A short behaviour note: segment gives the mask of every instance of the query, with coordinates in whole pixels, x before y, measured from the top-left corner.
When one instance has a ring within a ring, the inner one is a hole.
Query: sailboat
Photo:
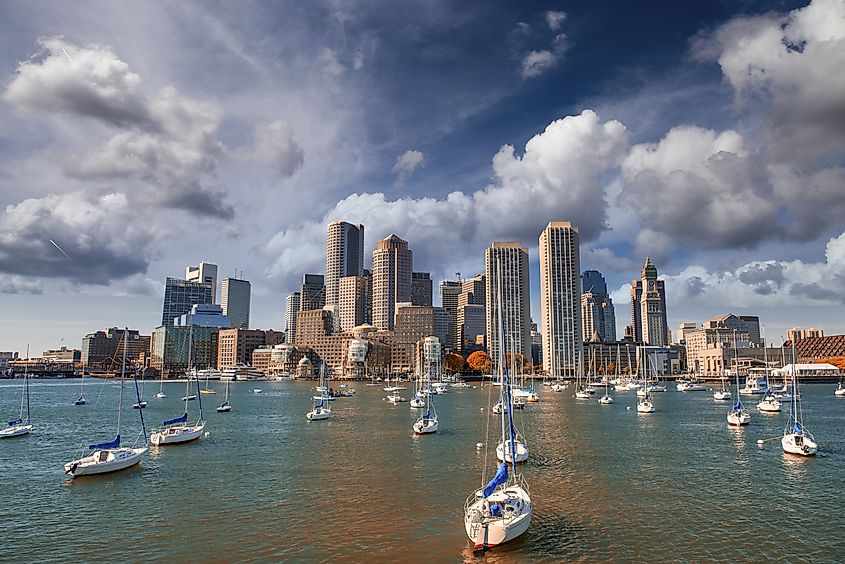
[[[227,379],[226,385],[224,401],[221,405],[216,408],[216,412],[229,412],[231,409],[231,405],[229,401],[229,382]]]
[[[522,475],[517,472],[515,451],[517,434],[513,419],[513,409],[508,409],[500,415],[501,423],[501,442],[509,447],[512,461],[499,463],[497,471],[488,483],[468,496],[464,509],[464,521],[466,534],[474,544],[474,550],[482,550],[514,540],[527,531],[532,518],[532,504],[527,485]],[[498,323],[500,339],[498,370],[503,383],[499,394],[504,404],[509,406],[512,402],[511,388],[508,381],[508,372],[504,365],[503,327],[501,307],[498,307]],[[498,296],[501,305],[501,285],[499,281]]]
[[[138,396],[138,401],[132,405],[133,409],[143,409],[147,407],[147,401],[143,400],[142,398],[144,394],[143,393],[144,382],[142,378],[141,390]]]
[[[798,384],[796,370],[795,342],[793,338],[792,345],[792,352],[793,358],[791,374],[792,384],[789,419],[785,427],[781,442],[784,453],[805,456],[812,456],[816,454],[818,445],[814,437],[804,426],[803,421],[802,408],[799,402]]]
[[[94,451],[89,455],[64,464],[65,473],[74,478],[78,476],[111,473],[131,467],[139,463],[143,455],[148,449],[146,445],[147,439],[146,430],[143,417],[143,413],[139,411],[142,428],[144,443],[142,447],[121,447],[121,419],[126,361],[126,350],[128,329],[124,330],[124,347],[118,403],[118,412],[117,431],[115,437],[111,441],[89,445],[88,449]],[[140,402],[140,393],[138,388],[137,379],[133,378],[137,398]]]
[[[195,423],[188,423],[188,412],[187,403],[190,396],[190,386],[191,380],[189,375],[186,381],[186,394],[183,399],[185,404],[184,411],[181,416],[164,421],[161,428],[153,432],[150,437],[151,444],[157,446],[186,443],[199,438],[202,434],[206,425],[203,417],[201,395],[198,401],[199,417]],[[187,372],[190,376],[192,363],[192,325],[189,331],[188,362],[189,369]],[[196,388],[200,387],[199,380],[195,376]]]
[[[769,370],[767,355],[767,346],[764,336],[763,343],[764,353],[765,373],[766,391],[764,396],[761,401],[757,403],[757,409],[762,412],[767,413],[776,413],[782,411],[782,403],[774,396],[774,390],[770,387]]]
[[[749,424],[751,416],[747,409],[744,406],[741,400],[741,393],[739,385],[739,378],[738,357],[736,349],[736,334],[734,331],[734,370],[736,382],[737,401],[727,415],[727,421],[730,426],[741,426]]]
[[[205,381],[205,388],[199,390],[199,394],[210,395],[215,395],[217,392],[209,387],[209,382],[210,370],[204,370],[206,376]]]
[[[411,399],[409,404],[411,409],[420,409],[426,406],[425,396],[428,395],[428,390],[423,390],[423,379],[421,374],[417,376],[415,388],[415,396]],[[427,371],[430,373],[431,368],[428,359],[426,359]]]
[[[83,363],[80,384],[80,393],[79,397],[75,400],[74,405],[78,406],[81,405],[86,405],[87,401],[84,396],[84,382],[85,368]]]
[[[30,433],[34,428],[31,422],[31,415],[28,374],[29,354],[29,346],[27,346],[27,361],[24,371],[24,384],[22,388],[21,404],[18,418],[8,422],[8,426],[4,429],[0,429],[0,439],[20,436]],[[26,409],[26,418],[23,417],[24,411],[24,405]]]
[[[506,441],[502,440],[498,442],[496,450],[497,458],[500,462],[524,462],[528,459],[529,451],[527,443],[517,429],[514,436]],[[514,386],[511,384],[512,406],[515,409],[521,409],[518,404],[516,396],[512,394]],[[500,404],[506,404],[505,397],[500,393]],[[510,372],[514,373],[513,357]],[[515,348],[515,344],[512,338],[512,348]],[[514,417],[510,416],[511,422]]]
[[[420,417],[413,425],[413,430],[415,434],[427,434],[434,433],[438,430],[439,424],[434,403],[434,394],[430,393],[424,393],[424,412]],[[427,388],[431,389],[431,368],[429,362],[429,367],[428,374],[424,381]]]
[[[834,392],[835,397],[845,397],[845,386],[843,386],[843,382],[841,377],[837,388]]]
[[[314,404],[312,410],[307,413],[306,416],[307,420],[312,421],[328,419],[331,413],[328,401],[328,394],[326,391],[322,391],[320,396],[313,396]],[[326,390],[327,388],[325,384],[325,363],[321,364],[320,377],[320,386],[318,389]]]
[[[714,400],[719,401],[723,401],[730,400],[732,396],[731,392],[727,389],[726,380],[724,374],[721,379],[722,384],[720,389],[714,391],[713,396]]]
[[[605,394],[597,401],[603,405],[611,405],[613,402],[613,398],[609,394],[609,380],[606,373],[605,375]],[[619,356],[619,349],[617,346],[617,362],[615,367],[616,371],[616,377],[618,380],[618,370],[620,357]]]
[[[578,369],[576,379],[576,392],[573,396],[577,399],[591,399],[593,392],[591,389],[587,389],[582,385],[583,369],[583,359],[579,357],[578,360]]]
[[[155,397],[159,399],[163,399],[167,397],[163,390],[164,375],[164,371],[162,369],[161,373],[160,382],[160,389],[158,393],[156,393]]]

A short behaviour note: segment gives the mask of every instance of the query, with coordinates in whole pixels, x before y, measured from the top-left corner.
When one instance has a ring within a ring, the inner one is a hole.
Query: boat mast
[[[133,378],[136,394],[137,401],[140,409],[138,409],[141,422],[144,439],[144,444],[148,443],[147,442],[147,434],[143,414],[143,410],[141,404],[142,398],[141,400],[140,391],[138,385],[137,376],[137,372],[133,372]],[[126,349],[127,343],[127,338],[128,328],[125,328],[124,333],[124,350]]]
[[[30,421],[30,399],[29,392],[28,375],[29,353],[29,343],[27,346],[27,362],[25,366],[25,389],[26,403],[27,419],[27,423],[31,422]]]
[[[119,398],[118,411],[117,434],[119,437],[121,426],[122,402],[124,384],[126,357],[127,353],[126,349],[127,337],[127,333],[125,328],[124,332],[121,373],[120,384]],[[140,411],[140,404],[139,409]]]

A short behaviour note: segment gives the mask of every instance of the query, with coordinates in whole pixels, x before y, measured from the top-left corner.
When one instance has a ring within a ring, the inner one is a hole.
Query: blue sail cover
[[[112,441],[101,443],[88,445],[89,450],[97,450],[114,449],[119,447],[121,441],[119,433]]]
[[[321,396],[321,398],[320,401],[315,405],[315,409],[320,408],[322,408],[324,404],[324,401]]]
[[[741,401],[738,401],[734,406],[734,410],[740,410],[744,407]]]
[[[8,425],[11,426],[13,426],[18,425],[22,423],[22,419],[15,419],[17,420],[9,421],[8,420]]]
[[[171,425],[179,423],[183,423],[187,422],[188,415],[186,411],[182,416],[164,421],[162,425]]]
[[[427,411],[426,411],[423,416],[424,421],[425,420],[430,418],[430,413]]]
[[[491,495],[499,485],[506,483],[508,479],[508,475],[507,464],[503,462],[499,466],[497,472],[488,484],[483,488],[483,498],[485,499]]]
[[[793,426],[793,432],[796,434],[802,434],[803,431],[800,425],[796,422],[795,422]]]

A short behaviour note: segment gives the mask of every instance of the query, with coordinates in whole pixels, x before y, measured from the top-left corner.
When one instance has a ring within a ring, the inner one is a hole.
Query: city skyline
[[[157,3],[98,8],[98,22],[91,22],[84,5],[51,4],[50,11],[13,1],[0,7],[0,117],[0,312],[0,350],[78,346],[83,335],[103,328],[129,326],[149,333],[160,321],[164,281],[203,261],[219,265],[218,280],[240,269],[252,284],[252,326],[284,330],[282,303],[306,273],[324,272],[326,225],[333,220],[365,225],[371,242],[395,232],[414,249],[414,271],[430,273],[434,286],[460,272],[466,278],[484,271],[484,250],[494,241],[517,241],[529,250],[531,317],[540,321],[537,235],[548,221],[568,220],[581,229],[581,268],[602,271],[616,309],[617,336],[624,330],[630,282],[649,255],[665,280],[669,329],[729,311],[759,316],[773,338],[793,326],[820,326],[829,334],[845,333],[838,307],[845,301],[845,240],[840,219],[844,207],[841,108],[824,93],[837,90],[845,14],[838,2],[797,2],[711,3],[678,11],[672,3],[595,6],[560,4],[408,4],[393,14],[365,5],[252,4],[236,14],[185,2],[176,11]],[[609,45],[606,35],[625,38]]]

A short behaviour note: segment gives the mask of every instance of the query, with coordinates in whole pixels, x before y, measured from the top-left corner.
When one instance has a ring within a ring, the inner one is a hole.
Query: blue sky
[[[581,267],[602,270],[615,296],[620,333],[628,314],[626,287],[649,254],[667,281],[670,327],[729,311],[759,314],[773,336],[792,326],[818,325],[831,334],[844,331],[841,309],[845,295],[845,172],[843,165],[845,66],[845,4],[835,0],[804,2],[370,2],[122,3],[4,2],[0,12],[0,351],[78,345],[84,333],[114,324],[150,331],[159,320],[163,279],[203,260],[219,264],[222,277],[241,269],[253,284],[253,326],[282,329],[283,299],[305,272],[322,272],[325,222],[338,218],[366,224],[367,251],[391,231],[410,241],[416,269],[431,271],[435,280],[481,270],[484,248],[494,240],[519,240],[531,250],[534,318],[537,314],[537,236],[549,220],[572,220],[582,232]]]

